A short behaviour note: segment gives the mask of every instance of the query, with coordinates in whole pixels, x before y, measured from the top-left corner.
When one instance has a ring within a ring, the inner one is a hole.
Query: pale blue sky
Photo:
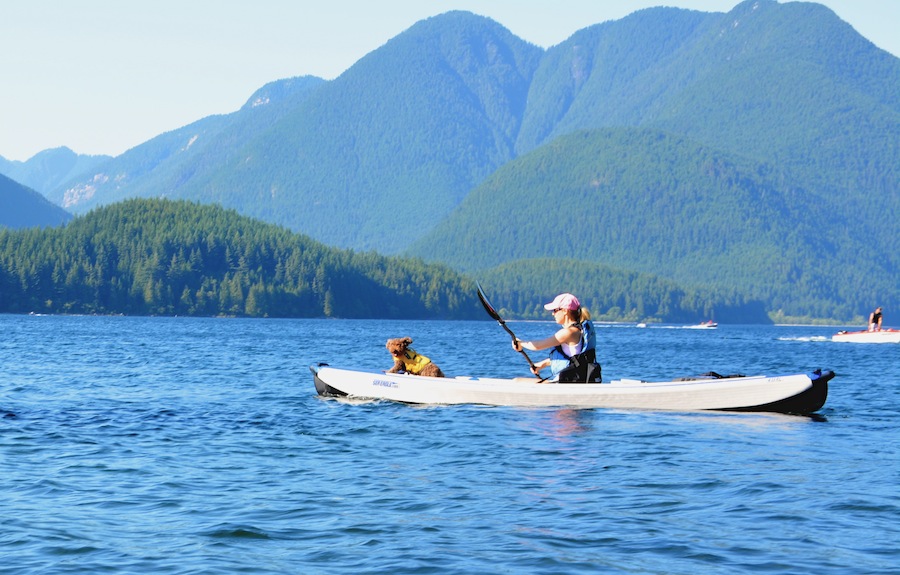
[[[41,150],[66,145],[78,153],[117,155],[155,136],[210,115],[236,111],[256,89],[273,80],[307,74],[333,79],[366,54],[422,19],[454,9],[466,10],[494,19],[520,37],[544,48],[560,43],[577,30],[603,21],[619,19],[643,7],[665,5],[711,12],[729,12],[739,0],[254,0],[0,0],[0,68],[3,82],[0,91],[0,157],[24,161]],[[819,0],[877,46],[900,56],[900,0]]]

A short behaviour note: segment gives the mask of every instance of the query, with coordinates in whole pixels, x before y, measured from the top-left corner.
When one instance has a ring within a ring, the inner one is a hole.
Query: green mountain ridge
[[[512,141],[525,100],[528,80],[541,52],[493,21],[467,13],[453,12],[420,22],[364,58],[335,80],[313,85],[292,108],[273,110],[272,104],[242,110],[224,121],[239,121],[246,130],[228,141],[219,134],[206,134],[209,156],[183,163],[179,148],[196,135],[185,129],[176,142],[149,141],[148,145],[168,147],[171,160],[156,152],[158,163],[144,161],[141,145],[103,166],[100,185],[96,174],[49,192],[47,196],[78,213],[126,197],[169,197],[224,204],[245,213],[307,233],[331,245],[396,253],[422,232],[425,226],[407,226],[400,205],[414,203],[427,221],[437,221],[451,211],[469,189],[512,156]],[[90,196],[71,190],[90,189]],[[173,170],[174,163],[184,164],[184,169]]]
[[[506,165],[475,189],[454,213],[406,253],[436,259],[470,274],[524,258],[553,258],[603,263],[615,268],[633,270],[669,278],[683,286],[727,290],[739,286],[746,297],[768,302],[772,310],[787,309],[793,314],[820,317],[852,317],[858,307],[875,297],[892,294],[890,264],[850,234],[835,242],[825,223],[835,208],[818,195],[798,187],[769,166],[713,150],[673,135],[647,130],[622,128],[584,132],[563,137]],[[539,279],[520,282],[526,293]]]
[[[419,22],[362,59],[335,80],[292,79],[271,83],[234,114],[208,118],[132,149],[90,173],[48,192],[48,196],[79,213],[130,197],[164,197],[218,204],[308,235],[329,245],[390,254],[414,253],[425,260],[493,267],[532,257],[588,258],[584,262],[655,274],[681,284],[742,292],[747,300],[761,299],[769,312],[826,317],[852,317],[875,305],[896,306],[900,244],[892,223],[900,199],[900,60],[872,45],[825,7],[814,3],[747,0],[723,14],[660,7],[641,10],[622,19],[586,27],[548,51],[526,43],[494,21],[465,12],[451,12]],[[587,207],[599,229],[581,231],[564,250],[551,235],[540,232],[528,253],[507,249],[509,238],[525,238],[533,226],[554,227],[535,207],[511,205],[517,182],[534,190],[542,179],[554,201]],[[566,162],[550,157],[555,152],[573,154],[566,137],[586,131],[639,130],[650,137],[607,137],[605,176],[619,179],[614,190],[600,177],[596,188],[567,186]],[[477,257],[470,258],[472,246],[445,234],[447,226],[480,239]],[[641,174],[636,158],[666,173]],[[612,201],[618,198],[641,211],[628,213]],[[705,223],[694,228],[682,218],[694,215]],[[464,206],[474,201],[483,209],[481,217]],[[600,214],[594,193],[605,189]],[[543,167],[530,164],[533,152],[543,159]],[[611,166],[618,162],[630,167],[619,174]],[[524,210],[530,218],[506,217]],[[489,181],[494,193],[481,192]]]

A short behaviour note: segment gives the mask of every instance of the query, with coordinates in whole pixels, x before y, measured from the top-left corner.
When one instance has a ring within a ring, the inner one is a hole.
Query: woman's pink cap
[[[563,309],[572,310],[576,310],[581,307],[578,299],[573,295],[569,293],[558,294],[552,302],[544,305],[546,310]]]

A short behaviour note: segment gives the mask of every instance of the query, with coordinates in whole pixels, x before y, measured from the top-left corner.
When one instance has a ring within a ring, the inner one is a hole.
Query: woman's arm
[[[550,359],[548,357],[534,364],[534,368],[531,370],[534,375],[540,376],[540,371],[545,368],[549,367],[550,363]]]
[[[538,351],[551,348],[564,343],[573,344],[577,342],[581,336],[580,330],[573,325],[568,327],[564,327],[559,330],[553,335],[543,340],[531,341],[524,341],[517,339],[513,342],[513,346],[516,351],[523,349]]]

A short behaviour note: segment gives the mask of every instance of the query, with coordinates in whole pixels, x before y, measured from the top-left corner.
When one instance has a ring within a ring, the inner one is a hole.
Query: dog
[[[404,372],[416,375],[432,377],[446,377],[441,369],[427,357],[420,354],[408,346],[414,341],[410,337],[387,339],[386,346],[394,360],[394,366],[385,373],[395,373]]]

